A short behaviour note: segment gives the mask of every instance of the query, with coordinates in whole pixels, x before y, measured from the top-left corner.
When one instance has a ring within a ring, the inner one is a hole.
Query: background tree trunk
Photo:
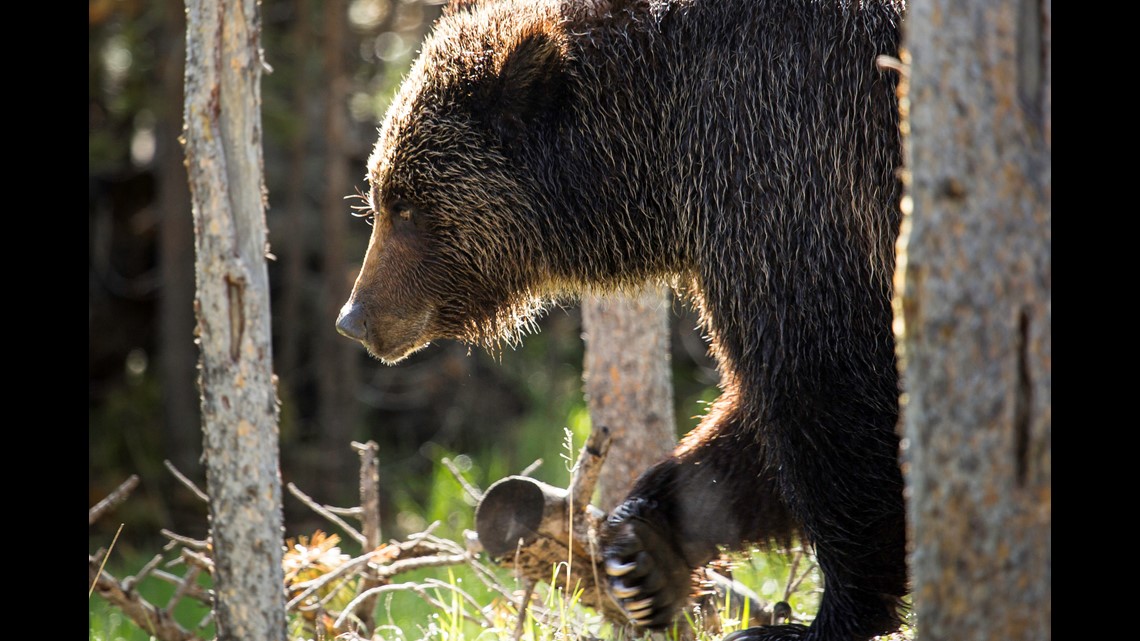
[[[609,513],[623,499],[638,476],[673,450],[676,440],[669,338],[669,295],[666,287],[648,288],[637,296],[584,297],[582,304],[583,328],[586,345],[583,374],[592,426],[608,426],[614,435],[608,458],[600,473],[598,506]]]
[[[181,132],[181,120],[178,111],[183,103],[183,87],[186,25],[184,8],[178,3],[166,3],[163,8],[163,39],[159,43],[162,99],[156,107],[164,112],[158,114],[156,132],[156,155],[158,179],[158,213],[160,221],[160,305],[159,350],[163,405],[163,431],[164,449],[171,461],[184,473],[193,478],[200,478],[201,426],[195,382],[196,348],[194,344],[193,303],[194,294],[193,267],[193,231],[186,169],[178,138]]]
[[[287,223],[278,230],[273,230],[282,240],[283,250],[280,254],[284,276],[279,284],[281,295],[279,310],[280,346],[277,370],[281,378],[288,386],[297,387],[300,378],[301,346],[304,340],[302,316],[307,251],[305,215],[312,213],[305,197],[306,167],[309,156],[309,96],[312,86],[306,62],[312,45],[309,24],[310,9],[308,0],[295,0],[295,18],[289,41],[293,49],[292,108],[297,115],[289,146],[288,182],[285,195]]]
[[[278,461],[277,401],[272,372],[272,360],[262,151],[260,25],[257,0],[221,3],[187,0],[188,13],[185,116],[186,157],[195,222],[197,299],[195,305],[201,349],[201,397],[212,545],[215,566],[214,587],[219,640],[284,640],[285,636],[281,482]]]
[[[348,78],[344,63],[347,26],[346,6],[344,0],[327,0],[324,4],[324,35],[326,120],[324,140],[326,157],[325,190],[323,212],[324,264],[321,315],[316,324],[317,363],[319,400],[320,483],[326,499],[336,501],[352,497],[344,492],[352,488],[343,472],[354,468],[356,463],[347,444],[352,441],[359,405],[355,397],[357,382],[356,362],[359,346],[341,337],[335,330],[335,322],[340,308],[349,297],[355,272],[348,268],[345,249],[349,209],[344,197],[350,193],[346,136],[347,126]]]
[[[1050,1],[995,3],[978,0],[935,0],[911,4],[906,37],[911,57],[908,116],[909,208],[900,245],[900,353],[905,374],[903,458],[910,492],[909,511],[913,548],[911,561],[918,632],[922,639],[982,640],[1051,638],[1051,142]]]

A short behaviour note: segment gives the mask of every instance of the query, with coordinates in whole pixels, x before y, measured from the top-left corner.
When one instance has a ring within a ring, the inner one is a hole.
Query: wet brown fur
[[[749,639],[863,639],[898,627],[897,606],[906,589],[902,480],[897,463],[897,381],[890,303],[900,188],[895,173],[900,163],[895,78],[875,67],[875,56],[897,54],[902,1],[768,0],[645,2],[537,2],[502,0],[448,12],[427,41],[390,109],[369,164],[367,200],[376,221],[372,239],[347,309],[360,319],[359,337],[375,356],[392,363],[432,340],[451,338],[490,346],[519,339],[549,302],[588,290],[610,291],[666,281],[690,293],[721,369],[723,395],[670,459],[647,472],[606,535],[607,553],[616,560],[647,551],[642,592],[656,599],[648,623],[657,628],[672,617],[686,596],[680,589],[650,587],[675,564],[692,567],[707,561],[719,547],[802,535],[815,546],[828,586],[814,626],[758,629]]]

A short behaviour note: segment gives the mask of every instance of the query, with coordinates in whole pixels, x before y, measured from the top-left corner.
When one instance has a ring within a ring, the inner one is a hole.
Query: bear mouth
[[[427,309],[410,318],[406,316],[392,322],[378,322],[370,327],[365,338],[361,342],[372,357],[388,365],[393,365],[405,359],[414,353],[428,346],[435,337],[430,335],[428,327],[433,316],[432,310]]]
[[[394,345],[383,346],[370,341],[362,341],[369,354],[386,365],[394,365],[404,360],[413,354],[425,348],[432,343],[429,339],[422,341],[415,341]]]

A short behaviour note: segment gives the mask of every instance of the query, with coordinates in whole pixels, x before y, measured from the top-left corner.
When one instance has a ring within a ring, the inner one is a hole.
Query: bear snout
[[[350,300],[341,309],[336,322],[337,332],[348,338],[358,341],[364,342],[367,335],[367,327],[362,308],[361,306]]]

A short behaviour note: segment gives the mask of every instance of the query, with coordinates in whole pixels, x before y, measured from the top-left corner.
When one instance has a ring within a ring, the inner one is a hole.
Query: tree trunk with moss
[[[903,103],[910,180],[900,255],[897,319],[905,387],[903,460],[908,482],[915,611],[919,638],[931,640],[1050,639],[1051,627],[1051,141],[1050,2],[991,3],[980,0],[932,0],[911,5],[906,38],[911,59],[908,100]]]
[[[186,161],[189,176],[196,245],[197,329],[200,340],[200,386],[214,572],[215,609],[219,640],[284,640],[286,630],[283,580],[282,501],[278,454],[277,400],[272,371],[269,289],[266,262],[267,243],[262,155],[260,25],[257,0],[221,3],[187,0],[187,52],[184,120]]]
[[[671,452],[676,442],[669,337],[669,294],[665,288],[648,288],[637,296],[586,297],[581,305],[586,346],[584,369],[585,388],[592,425],[610,427],[613,439],[608,458],[600,473],[598,506],[608,512],[621,502],[638,476]]]

